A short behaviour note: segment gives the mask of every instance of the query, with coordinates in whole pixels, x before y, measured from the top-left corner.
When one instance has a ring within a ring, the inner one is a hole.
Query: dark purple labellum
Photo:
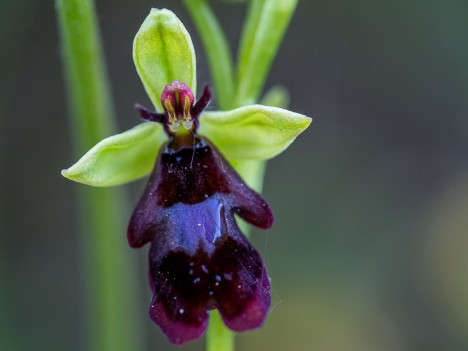
[[[270,283],[260,256],[241,233],[234,219],[234,213],[260,228],[269,228],[273,221],[273,215],[270,208],[260,195],[249,188],[216,149],[206,139],[196,138],[194,147],[183,147],[175,151],[170,143],[159,156],[145,191],[131,218],[128,231],[129,244],[133,247],[139,247],[151,241],[149,264],[151,285],[154,295],[150,310],[151,317],[174,343],[183,343],[199,337],[206,328],[209,309],[218,308],[226,325],[235,331],[243,331],[261,326],[266,316],[270,303]]]

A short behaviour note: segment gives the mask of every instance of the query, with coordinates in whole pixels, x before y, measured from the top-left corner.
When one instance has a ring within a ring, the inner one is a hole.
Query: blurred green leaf
[[[290,102],[290,98],[288,90],[284,86],[280,85],[276,85],[269,89],[266,93],[261,101],[261,104],[269,106],[284,108],[288,108]]]
[[[217,101],[220,109],[226,110],[232,108],[234,103],[234,69],[231,51],[227,40],[223,30],[216,16],[213,12],[209,3],[207,0],[185,0],[183,1],[193,20],[200,35],[209,64],[210,74],[215,88]]]
[[[201,117],[200,134],[207,136],[221,151],[230,161],[239,159],[262,160],[271,158],[279,154],[291,144],[297,136],[307,128],[311,122],[311,118],[281,108],[259,105],[252,105],[228,111],[205,112]]]
[[[133,47],[133,56],[137,71],[142,81],[146,91],[156,109],[163,110],[160,102],[161,94],[165,86],[174,80],[178,80],[187,84],[196,95],[196,60],[194,48],[189,34],[184,26],[174,13],[166,9],[152,9],[140,28],[134,40]]]
[[[238,84],[236,92],[236,102],[240,105],[255,103],[259,97],[272,63],[297,4],[297,0],[251,0],[249,4],[248,16],[243,28],[238,60]]]
[[[125,132],[106,138],[97,144],[82,157],[79,161],[69,168],[62,171],[62,175],[70,180],[89,185],[102,187],[118,185],[132,181],[149,173],[152,169],[158,152],[162,144],[166,138],[161,125],[150,122],[144,122]]]

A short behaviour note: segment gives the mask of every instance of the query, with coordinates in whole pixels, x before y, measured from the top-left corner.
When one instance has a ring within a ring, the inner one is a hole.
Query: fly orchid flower
[[[270,304],[270,282],[260,255],[249,243],[236,224],[235,215],[258,227],[266,229],[273,224],[273,215],[269,206],[258,193],[251,189],[231,165],[237,165],[244,161],[262,161],[279,154],[310,124],[310,118],[283,109],[260,105],[242,107],[229,111],[204,112],[211,99],[211,88],[206,86],[200,99],[195,103],[195,56],[190,36],[175,15],[170,11],[153,9],[143,24],[134,41],[134,58],[137,70],[149,96],[158,112],[152,112],[141,106],[136,106],[145,122],[126,132],[107,138],[96,145],[74,165],[61,173],[67,178],[92,186],[111,186],[131,181],[151,172],[146,188],[132,215],[128,228],[128,240],[131,247],[138,248],[150,242],[149,276],[153,297],[150,307],[150,316],[161,328],[171,342],[180,344],[202,336],[207,326],[209,310],[217,308],[228,328],[238,332],[260,327],[264,323]]]
[[[249,188],[219,152],[208,140],[197,133],[198,117],[210,99],[210,88],[205,88],[204,93],[197,103],[193,104],[194,96],[186,84],[175,81],[165,87],[160,100],[166,113],[152,113],[143,108],[139,108],[144,119],[162,123],[170,140],[162,147],[146,188],[132,216],[128,229],[129,245],[137,248],[151,241],[149,264],[150,284],[154,294],[150,309],[150,315],[154,322],[159,325],[173,343],[182,343],[199,337],[206,330],[209,309],[217,308],[228,327],[238,332],[259,327],[263,323],[270,305],[270,286],[267,274],[260,255],[248,242],[237,226],[234,214],[261,228],[269,228],[273,221],[272,211],[259,194]]]

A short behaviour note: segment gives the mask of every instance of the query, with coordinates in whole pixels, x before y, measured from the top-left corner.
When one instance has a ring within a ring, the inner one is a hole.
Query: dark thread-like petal
[[[204,88],[203,92],[201,96],[192,108],[191,112],[194,117],[198,120],[198,118],[203,110],[207,107],[210,102],[212,97],[212,93],[211,88],[209,84],[206,84]]]
[[[153,112],[139,104],[135,104],[135,107],[139,112],[142,119],[162,124],[165,132],[171,139],[176,140],[175,134],[179,131],[181,124],[185,130],[190,130],[194,135],[199,128],[199,118],[201,114],[211,101],[212,94],[210,85],[206,84],[200,98],[195,102],[193,93],[185,83],[174,80],[164,88],[161,97],[161,104],[165,113]]]
[[[165,113],[161,113],[153,112],[149,110],[143,106],[137,103],[133,107],[138,110],[142,119],[147,121],[156,122],[161,124],[165,123]]]

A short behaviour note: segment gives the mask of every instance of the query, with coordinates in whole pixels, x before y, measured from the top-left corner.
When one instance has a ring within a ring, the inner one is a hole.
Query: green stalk
[[[287,28],[296,7],[298,0],[251,0],[249,4],[248,14],[243,28],[237,65],[237,78],[236,101],[239,106],[247,105],[257,102],[259,98],[273,61]]]
[[[101,47],[98,34],[94,5],[92,0],[56,0],[60,34],[62,42],[63,58],[72,117],[73,136],[75,140],[75,151],[77,155],[81,155],[102,138],[107,136],[115,131],[113,123],[114,118],[112,108],[110,94]]]
[[[86,322],[87,342],[84,349],[92,351],[118,351],[139,350],[143,339],[140,334],[142,330],[135,315],[138,309],[134,269],[135,265],[130,256],[130,250],[126,249],[124,234],[126,225],[122,222],[124,198],[121,191],[105,189],[80,188],[79,197],[79,213],[82,224],[82,252],[86,273]],[[80,156],[101,139],[114,133],[114,118],[111,106],[110,92],[98,32],[93,0],[55,0],[62,44],[64,66],[72,120],[72,131],[76,156]]]
[[[233,69],[232,56],[226,37],[220,25],[209,4],[206,0],[184,0],[184,3],[191,16],[200,35],[208,61],[218,103],[220,109],[227,110],[234,107],[234,86],[235,86]]]
[[[206,351],[234,351],[234,333],[225,327],[224,323],[221,318],[219,312],[216,310],[212,310],[210,316],[210,324],[207,333],[207,344]]]

